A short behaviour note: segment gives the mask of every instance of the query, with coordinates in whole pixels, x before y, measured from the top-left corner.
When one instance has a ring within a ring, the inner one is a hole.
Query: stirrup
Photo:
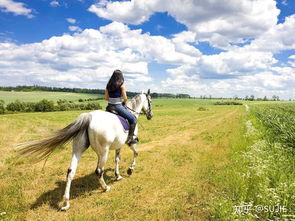
[[[126,140],[128,141],[126,143],[130,146],[139,142],[139,141],[138,137],[133,138],[135,139]]]

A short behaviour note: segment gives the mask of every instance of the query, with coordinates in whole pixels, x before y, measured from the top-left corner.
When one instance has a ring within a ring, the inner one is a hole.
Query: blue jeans
[[[131,113],[121,104],[107,104],[110,106],[114,107],[116,111],[117,111],[119,115],[128,120],[129,124],[135,124],[137,121],[136,117]]]

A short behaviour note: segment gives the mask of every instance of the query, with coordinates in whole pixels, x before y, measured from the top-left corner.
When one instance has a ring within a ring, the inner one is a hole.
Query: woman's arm
[[[105,100],[109,100],[109,96],[107,88],[105,91],[104,98]]]
[[[121,86],[121,90],[123,98],[123,102],[126,103],[127,101],[127,96],[126,91],[125,84],[122,84]]]

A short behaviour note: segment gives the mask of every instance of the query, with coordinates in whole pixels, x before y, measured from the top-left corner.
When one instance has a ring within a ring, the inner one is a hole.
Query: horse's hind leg
[[[70,191],[71,183],[73,179],[77,169],[78,163],[84,151],[88,148],[89,144],[88,137],[84,135],[74,138],[72,148],[73,146],[73,150],[71,163],[69,168],[67,172],[67,181],[64,196],[63,195],[64,201],[65,199],[64,206],[60,209],[63,211],[65,211],[69,209],[70,207],[70,202],[69,204],[70,196]]]
[[[115,161],[116,165],[115,172],[116,180],[118,181],[122,179],[123,178],[120,174],[119,170],[120,154],[120,149],[119,149],[115,151]]]
[[[138,156],[138,151],[136,147],[136,144],[132,145],[130,147],[134,154],[133,160],[130,166],[127,171],[127,174],[130,175],[131,175],[133,171],[136,164],[136,160]]]
[[[104,175],[104,167],[106,163],[109,151],[109,148],[107,147],[102,150],[104,151],[99,151],[98,158],[99,156],[98,165],[95,172],[99,179],[99,182],[104,191],[106,192],[110,190],[110,187],[106,185],[103,175]]]

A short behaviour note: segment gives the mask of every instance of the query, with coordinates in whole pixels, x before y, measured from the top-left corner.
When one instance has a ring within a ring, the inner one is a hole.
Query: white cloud
[[[81,32],[82,30],[80,27],[76,26],[70,26],[68,27],[70,31],[77,32]]]
[[[151,0],[147,1],[135,0],[121,2],[117,1],[112,2],[103,0],[98,3],[91,6],[88,10],[100,17],[115,21],[138,25],[148,20],[153,13],[158,12],[167,12],[179,22],[187,26],[189,30],[196,33],[199,41],[209,41],[214,46],[224,48],[228,46],[230,42],[244,42],[244,39],[255,38],[277,24],[277,17],[280,12],[276,7],[276,1],[272,0],[243,0],[245,1],[227,0],[197,1],[191,0],[184,1],[180,0]]]
[[[54,0],[55,1],[51,1],[50,4],[52,7],[56,7],[60,6],[60,3],[58,1]]]
[[[269,96],[276,94],[283,98],[287,98],[294,97],[295,89],[295,55],[288,56],[288,62],[282,67],[274,57],[276,53],[281,53],[285,50],[295,49],[295,38],[293,34],[295,27],[295,14],[286,18],[284,23],[274,26],[247,45],[240,47],[236,46],[228,47],[228,51],[213,55],[202,55],[196,63],[188,65],[182,65],[176,68],[166,70],[170,77],[166,80],[162,81],[162,86],[166,88],[181,88],[187,93],[198,95],[205,95],[213,94],[216,96],[232,96],[235,94],[242,96],[253,94],[261,97],[265,95]],[[187,82],[182,79],[193,79]],[[182,83],[185,87],[181,87]]]
[[[148,66],[149,62],[157,62],[163,64],[177,64],[182,65],[188,63],[193,65],[201,54],[197,49],[185,43],[191,38],[189,33],[183,33],[176,36],[172,39],[168,39],[160,36],[152,36],[146,32],[144,35],[140,29],[132,30],[122,23],[114,22],[106,26],[101,27],[99,30],[87,29],[73,34],[50,38],[39,43],[18,45],[11,43],[4,43],[0,44],[0,57],[3,58],[0,62],[0,71],[2,83],[13,82],[16,84],[27,84],[38,83],[61,86],[98,87],[103,88],[108,78],[114,69],[120,69],[124,72],[131,90],[139,90],[139,86],[146,88],[148,84],[152,84],[152,79],[149,73]]]
[[[23,15],[29,18],[33,18],[34,17],[32,13],[32,9],[27,8],[24,3],[20,2],[18,2],[11,0],[1,0],[0,3],[0,10],[3,12],[10,12],[16,15]]]
[[[72,18],[68,18],[66,19],[68,23],[73,24],[77,23],[76,22],[76,19]]]
[[[279,51],[293,49],[295,49],[295,37],[294,33],[295,23],[295,14],[285,18],[285,22],[283,23],[278,24],[253,41],[250,45],[245,46],[246,49],[250,50],[254,50],[269,51],[275,53]]]

